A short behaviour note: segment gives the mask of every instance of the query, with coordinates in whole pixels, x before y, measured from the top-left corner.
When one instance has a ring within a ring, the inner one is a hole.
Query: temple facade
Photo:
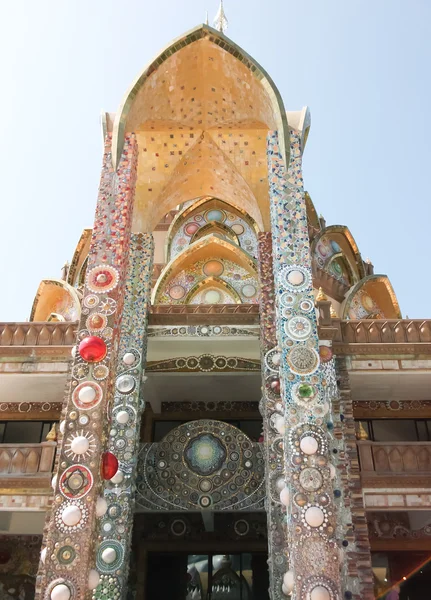
[[[424,600],[431,581],[431,410],[431,320],[403,320],[390,280],[364,259],[348,226],[325,223],[304,185],[301,166],[310,129],[310,110],[287,111],[276,86],[264,69],[221,31],[202,24],[172,42],[136,77],[116,112],[103,114],[103,164],[93,226],[83,230],[73,254],[58,278],[41,281],[27,323],[0,323],[0,600],[125,600],[372,600],[400,587],[401,599]]]

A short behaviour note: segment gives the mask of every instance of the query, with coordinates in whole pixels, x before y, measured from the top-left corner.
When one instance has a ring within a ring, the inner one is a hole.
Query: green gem
[[[315,391],[313,386],[308,384],[301,384],[298,389],[298,393],[301,398],[309,398],[313,396]]]

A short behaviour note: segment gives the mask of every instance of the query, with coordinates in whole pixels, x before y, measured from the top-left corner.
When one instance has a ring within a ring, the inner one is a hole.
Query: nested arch
[[[257,258],[257,235],[259,228],[255,221],[245,212],[230,202],[228,203],[218,198],[205,196],[194,201],[180,212],[172,222],[167,235],[165,256],[167,263],[197,240],[209,234],[218,234],[237,245],[255,259]]]
[[[355,284],[365,276],[365,268],[357,245],[348,227],[339,225],[334,225],[327,227],[319,232],[314,239],[311,245],[311,251],[314,269],[315,268],[325,271],[334,278],[339,280],[349,287]]]
[[[168,263],[162,272],[153,290],[152,299],[152,304],[183,304],[193,301],[198,291],[204,289],[218,289],[223,291],[224,302],[221,298],[214,302],[210,300],[206,301],[202,298],[202,303],[257,303],[259,298],[258,278],[255,261],[237,246],[216,234],[212,234],[196,241],[180,254]]]

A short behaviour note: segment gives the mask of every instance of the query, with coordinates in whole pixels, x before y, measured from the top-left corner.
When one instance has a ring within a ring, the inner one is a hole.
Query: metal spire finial
[[[220,0],[220,5],[218,11],[214,20],[214,27],[223,33],[227,30],[228,26],[228,20],[224,11],[223,2],[223,0]]]
[[[209,20],[208,11],[206,11],[206,15],[205,24],[208,25],[209,25]]]

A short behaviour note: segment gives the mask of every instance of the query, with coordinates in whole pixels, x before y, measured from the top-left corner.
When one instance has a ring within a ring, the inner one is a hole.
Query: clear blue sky
[[[403,314],[413,318],[431,317],[431,282],[429,258],[431,143],[430,94],[431,50],[431,2],[427,0],[272,0],[224,0],[230,24],[227,34],[266,68],[278,86],[288,111],[310,106],[312,125],[304,160],[305,182],[318,212],[324,215],[328,224],[348,224],[364,257],[371,257],[377,273],[386,273],[393,283]],[[102,156],[99,114],[103,110],[115,112],[123,94],[137,74],[167,42],[204,20],[207,8],[212,21],[218,6],[218,0],[167,0],[156,2],[145,0],[17,0],[0,4],[0,52],[1,78],[0,111],[1,232],[0,239],[0,321],[26,320],[40,279],[58,277],[64,260],[70,260],[82,229],[92,225]]]

